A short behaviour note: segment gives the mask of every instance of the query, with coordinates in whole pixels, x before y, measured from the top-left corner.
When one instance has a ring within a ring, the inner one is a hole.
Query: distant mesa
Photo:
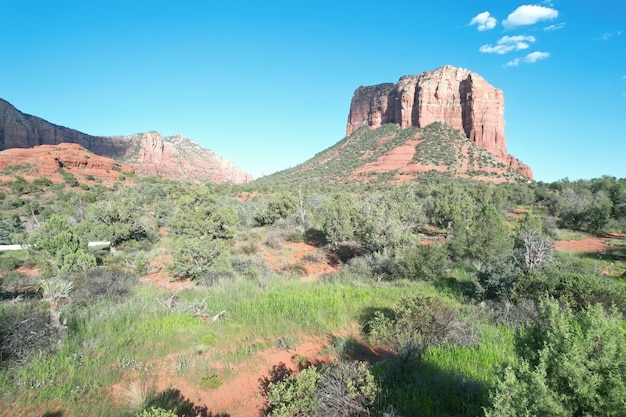
[[[290,185],[310,182],[344,184],[353,181],[371,184],[393,184],[416,181],[425,175],[451,175],[457,177],[496,183],[509,182],[526,182],[532,179],[532,170],[507,152],[506,147],[503,92],[489,84],[480,76],[466,69],[445,66],[419,75],[401,77],[397,84],[389,83],[357,88],[351,101],[345,138],[301,164],[257,180],[263,182]]]
[[[253,181],[252,175],[243,171],[230,161],[214,152],[198,145],[192,140],[181,135],[165,137],[156,132],[149,132],[126,136],[103,137],[89,135],[76,130],[50,123],[41,118],[23,113],[6,101],[0,98],[0,151],[15,148],[32,148],[43,145],[77,144],[96,155],[111,158],[138,174],[154,174],[169,178],[195,182],[222,182],[243,183]]]
[[[404,129],[411,127],[423,128],[435,122],[441,122],[461,132],[474,144],[487,150],[504,163],[517,171],[528,179],[532,179],[532,169],[507,153],[505,132],[503,92],[487,83],[480,75],[463,68],[447,65],[432,71],[427,71],[417,75],[401,77],[397,84],[387,83],[357,88],[352,98],[346,131],[347,137],[363,126],[375,129],[387,123],[394,123]]]

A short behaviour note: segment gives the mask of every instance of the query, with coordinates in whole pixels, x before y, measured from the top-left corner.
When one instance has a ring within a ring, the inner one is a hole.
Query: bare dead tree
[[[550,238],[542,235],[540,231],[536,229],[526,229],[521,232],[523,242],[524,258],[524,266],[528,272],[539,269],[543,267],[552,261],[554,246]]]

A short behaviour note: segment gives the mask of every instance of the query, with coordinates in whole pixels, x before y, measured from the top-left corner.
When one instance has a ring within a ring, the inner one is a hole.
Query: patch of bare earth
[[[280,248],[276,249],[265,247],[262,252],[262,255],[271,269],[278,272],[287,272],[300,273],[300,280],[304,282],[313,281],[323,274],[334,272],[338,269],[330,264],[324,252],[314,246],[301,242],[282,242]]]
[[[592,237],[576,240],[567,240],[557,241],[554,247],[558,250],[581,253],[604,252],[613,248],[609,243],[612,240],[626,239],[626,234],[610,234],[600,237]]]
[[[415,152],[415,147],[419,141],[416,140],[408,140],[403,144],[391,150],[378,158],[374,161],[366,164],[360,168],[354,171],[353,176],[358,177],[372,172],[377,173],[382,173],[405,168],[412,163]]]
[[[140,280],[153,286],[159,288],[166,288],[170,293],[174,293],[184,288],[190,287],[194,285],[190,279],[175,279],[169,272],[166,267],[167,262],[171,261],[171,255],[167,254],[164,254],[150,261],[148,265],[148,273],[142,277]]]
[[[306,337],[304,341],[289,350],[269,348],[259,352],[234,365],[225,363],[210,363],[211,371],[218,375],[219,386],[213,387],[201,387],[201,375],[192,375],[194,371],[184,374],[179,373],[174,366],[177,358],[172,356],[154,364],[148,384],[158,393],[168,390],[178,390],[181,398],[192,403],[197,407],[205,408],[214,414],[225,413],[233,417],[258,417],[264,406],[264,398],[261,392],[261,380],[269,375],[271,369],[275,366],[283,364],[288,370],[297,371],[298,358],[305,358],[310,363],[329,363],[332,359],[322,352],[329,342],[323,338]],[[119,405],[140,381],[136,375],[129,374],[129,379],[112,387],[110,393],[115,402]]]

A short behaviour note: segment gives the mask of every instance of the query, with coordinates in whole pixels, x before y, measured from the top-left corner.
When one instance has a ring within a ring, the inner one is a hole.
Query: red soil
[[[150,373],[151,378],[147,383],[158,393],[168,390],[178,390],[182,398],[201,408],[205,407],[214,414],[225,413],[234,417],[257,417],[264,406],[264,398],[261,393],[261,379],[269,376],[270,371],[274,366],[284,364],[290,371],[298,371],[296,358],[305,357],[311,363],[328,363],[331,359],[321,352],[328,343],[324,339],[308,337],[290,351],[269,348],[255,354],[238,364],[210,363],[210,372],[219,375],[219,385],[215,388],[201,387],[197,378],[188,374],[178,374],[174,365],[177,359],[192,356],[192,360],[202,359],[202,353],[188,355],[182,354],[177,357],[168,357],[159,364],[155,364]],[[111,386],[110,395],[118,404],[128,398],[134,387],[142,383],[137,375],[130,375],[125,382]]]
[[[611,249],[612,247],[608,242],[612,240],[626,239],[626,234],[610,234],[603,237],[593,237],[577,240],[569,240],[557,241],[555,244],[555,249],[560,250],[580,253],[593,252],[603,252]]]
[[[270,268],[278,272],[284,271],[288,272],[292,272],[295,265],[305,267],[300,279],[304,282],[316,280],[320,275],[332,272],[336,272],[337,268],[331,265],[323,252],[319,249],[306,243],[298,242],[282,242],[280,249],[272,249],[265,246],[262,251],[262,255]],[[306,261],[307,256],[320,259],[316,262]]]

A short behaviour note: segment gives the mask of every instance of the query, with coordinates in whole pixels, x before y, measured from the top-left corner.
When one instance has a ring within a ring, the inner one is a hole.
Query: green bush
[[[316,394],[318,398],[317,415],[325,417],[362,416],[369,416],[368,408],[376,401],[379,390],[367,363],[358,361],[343,361],[331,366],[322,372],[321,378],[317,381]]]
[[[229,255],[226,247],[223,241],[219,239],[203,238],[190,238],[184,239],[180,238],[175,241],[175,245],[172,249],[172,260],[168,263],[168,267],[173,274],[178,277],[189,277],[195,279],[199,278],[210,272],[212,268],[229,265],[228,259]]]
[[[480,300],[491,299],[509,299],[514,286],[522,272],[512,257],[504,257],[484,264],[479,262],[474,263],[473,279],[475,296]]]
[[[60,215],[54,214],[43,224],[34,231],[29,237],[28,242],[31,247],[30,254],[43,270],[45,276],[61,276],[71,272],[83,271],[96,266],[96,259],[88,252],[87,243],[73,229],[66,218]]]
[[[309,367],[294,375],[288,372],[282,371],[283,375],[277,374],[272,375],[273,380],[268,382],[263,390],[266,396],[266,407],[265,412],[268,417],[316,416],[317,403],[316,385],[320,377],[319,373],[315,367]]]
[[[422,245],[417,247],[406,250],[396,255],[397,260],[396,265],[397,276],[400,277],[414,280],[435,281],[444,278],[450,263],[446,249],[436,245]]]
[[[390,311],[375,311],[373,318],[366,324],[366,330],[371,343],[394,351],[402,362],[406,363],[409,359],[418,358],[430,347],[450,343],[461,345],[470,345],[476,343],[479,337],[479,332],[476,324],[466,319],[461,319],[456,310],[448,306],[440,298],[418,294],[403,299]]]
[[[286,368],[284,364],[274,367],[270,373],[270,377],[261,381],[261,390],[266,399],[265,415],[274,417],[309,416],[329,417],[352,416],[370,416],[368,409],[375,401],[379,391],[369,367],[367,363],[356,361],[345,361],[321,367],[310,366],[295,374]]]
[[[144,410],[140,413],[136,414],[136,417],[179,417],[178,415],[171,411],[166,409],[158,408],[151,407],[150,409],[146,410]]]
[[[500,416],[626,416],[626,333],[621,316],[614,308],[608,316],[602,305],[594,305],[575,313],[567,307],[561,308],[555,300],[549,300],[541,305],[539,318],[533,323],[521,329],[515,337],[520,360],[507,366],[502,372],[496,387],[491,396],[492,405],[486,410],[486,417]]]
[[[626,288],[609,278],[599,275],[582,260],[574,256],[562,255],[556,258],[552,265],[541,271],[535,271],[521,276],[513,286],[512,295],[514,300],[530,299],[537,300],[547,295],[569,304],[572,309],[579,310],[590,304],[600,303],[607,308],[615,304],[621,311],[626,311]]]

